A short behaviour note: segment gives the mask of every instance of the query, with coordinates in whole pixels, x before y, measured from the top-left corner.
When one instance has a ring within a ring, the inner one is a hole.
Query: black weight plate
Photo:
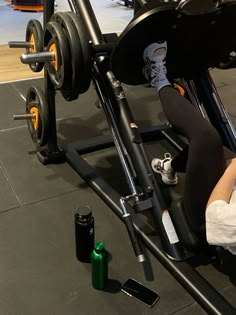
[[[52,16],[51,20],[57,22],[61,27],[65,33],[70,49],[71,59],[70,57],[71,65],[70,73],[71,77],[71,87],[64,89],[64,87],[61,88],[60,91],[63,96],[67,101],[71,101],[77,99],[79,95],[79,86],[80,70],[83,65],[83,61],[80,56],[81,56],[81,50],[82,50],[77,30],[73,22],[66,12],[58,12]]]
[[[92,49],[90,46],[89,41],[89,37],[83,24],[79,16],[79,15],[76,14],[72,12],[68,12],[69,17],[70,16],[74,23],[76,27],[79,37],[81,45],[82,51],[81,60],[83,60],[83,67],[80,68],[80,77],[79,90],[80,94],[84,93],[89,89],[91,81],[92,75],[92,61],[93,63],[92,54]]]
[[[71,74],[69,69],[71,69],[70,58],[70,52],[69,45],[66,38],[65,34],[61,28],[57,23],[53,21],[49,21],[46,25],[44,35],[44,45],[47,51],[53,51],[55,54],[55,61],[46,62],[45,65],[47,69],[50,78],[55,88],[59,90],[62,86],[65,88],[70,87],[71,79]]]
[[[29,119],[27,120],[29,132],[34,143],[38,146],[43,146],[47,144],[49,125],[50,120],[49,119],[48,105],[45,96],[43,92],[40,88],[34,87],[30,87],[28,90],[26,100],[26,112],[27,114],[31,113],[35,113],[37,117],[33,119]]]
[[[37,20],[33,19],[28,22],[26,29],[26,34],[25,39],[26,37],[26,42],[31,42],[33,46],[31,47],[33,48],[28,48],[26,49],[26,53],[35,53],[42,52],[44,47],[43,38],[43,29],[41,23]],[[45,64],[41,62],[37,62],[29,65],[30,69],[34,72],[39,72],[43,69],[44,65]]]

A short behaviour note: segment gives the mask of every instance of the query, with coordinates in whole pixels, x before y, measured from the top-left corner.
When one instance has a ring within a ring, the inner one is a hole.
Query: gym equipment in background
[[[34,53],[43,52],[44,46],[43,38],[44,34],[43,29],[41,24],[38,20],[34,19],[29,21],[26,28],[26,32],[25,41],[14,41],[10,42],[9,47],[12,48],[26,48],[26,52],[27,54]],[[44,62],[34,62],[29,64],[30,68],[33,72],[40,72],[43,68],[44,66]]]
[[[27,119],[28,129],[33,142],[34,142],[37,147],[41,147],[47,144],[49,124],[50,124],[49,119],[48,105],[44,93],[40,88],[34,87],[30,87],[27,94],[26,101],[26,114],[14,115],[12,119],[17,120]]]
[[[206,115],[218,130],[225,145],[236,153],[235,130],[221,101],[209,72],[209,68],[218,67],[221,61],[236,48],[236,1],[190,0],[174,1],[138,0],[134,17],[119,37],[115,34],[102,34],[89,0],[70,0],[71,16],[82,27],[76,30],[76,49],[70,39],[75,31],[67,13],[54,14],[53,1],[45,1],[44,20],[44,52],[23,54],[21,60],[27,64],[45,61],[44,90],[50,121],[45,145],[36,147],[38,158],[44,164],[57,162],[65,159],[74,169],[93,189],[126,225],[135,254],[141,263],[145,259],[140,242],[144,244],[209,314],[236,314],[235,308],[188,263],[189,256],[193,257],[202,248],[210,249],[200,235],[196,235],[189,226],[185,216],[185,211],[191,211],[182,207],[181,200],[172,200],[172,206],[166,199],[152,171],[143,145],[145,141],[163,139],[167,141],[178,151],[183,149],[186,145],[178,136],[169,125],[139,128],[129,107],[121,82],[136,85],[146,82],[142,72],[143,63],[142,52],[147,45],[159,39],[168,39],[168,55],[167,62],[168,72],[173,80],[180,79],[193,105],[197,107],[202,114]],[[74,86],[78,88],[73,97],[86,92],[90,81],[92,81],[111,131],[111,136],[103,136],[73,143],[61,149],[57,143],[57,136],[55,110],[55,90],[64,91],[67,98]],[[83,157],[84,154],[115,146],[129,187],[129,193],[122,195],[110,186]],[[142,215],[146,213],[152,216],[153,224],[149,225]],[[79,80],[74,70],[79,68],[79,73],[84,73]],[[77,50],[78,60],[74,61],[75,49]],[[176,211],[166,211],[174,206]],[[181,53],[176,47],[182,46]]]
[[[39,12],[43,11],[43,0],[12,0],[11,2],[14,10],[26,11]]]
[[[121,1],[118,0],[118,3],[130,8],[133,8],[134,6],[134,0],[119,0]],[[113,1],[115,0],[111,0]]]

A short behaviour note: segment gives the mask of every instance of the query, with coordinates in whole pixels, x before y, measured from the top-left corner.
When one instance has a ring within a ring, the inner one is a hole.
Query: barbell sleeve
[[[20,59],[23,64],[29,64],[39,62],[44,62],[53,61],[55,58],[55,53],[51,52],[41,52],[37,53],[28,53],[22,54]]]
[[[33,44],[29,42],[21,41],[10,41],[8,42],[9,48],[29,48],[33,47]]]
[[[18,115],[13,115],[13,120],[18,120],[31,119],[35,118],[35,114],[16,114]]]

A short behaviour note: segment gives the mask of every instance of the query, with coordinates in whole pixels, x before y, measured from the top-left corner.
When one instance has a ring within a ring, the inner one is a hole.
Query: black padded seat
[[[117,79],[127,84],[136,85],[145,83],[146,81],[142,73],[143,63],[143,50],[150,44],[159,40],[167,40],[168,45],[167,60],[167,69],[169,78],[180,78],[191,79],[197,76],[203,71],[216,66],[232,51],[236,49],[236,1],[223,1],[222,5],[216,9],[210,11],[203,14],[187,14],[176,9],[178,1],[162,2],[164,1],[151,0],[147,5],[143,6],[121,34],[119,40],[112,53],[111,60],[111,67]]]

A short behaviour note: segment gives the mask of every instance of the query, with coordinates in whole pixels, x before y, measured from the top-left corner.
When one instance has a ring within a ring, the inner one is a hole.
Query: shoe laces
[[[150,65],[151,75],[153,77],[159,77],[160,73],[163,72],[161,73],[166,73],[166,70],[165,61],[160,61],[160,60],[158,57],[157,59],[152,61]]]
[[[167,171],[164,169],[164,166],[165,162],[170,161],[172,158],[171,154],[167,152],[167,153],[164,154],[164,159],[160,161],[160,159],[155,166],[156,169],[160,171],[163,170]]]

